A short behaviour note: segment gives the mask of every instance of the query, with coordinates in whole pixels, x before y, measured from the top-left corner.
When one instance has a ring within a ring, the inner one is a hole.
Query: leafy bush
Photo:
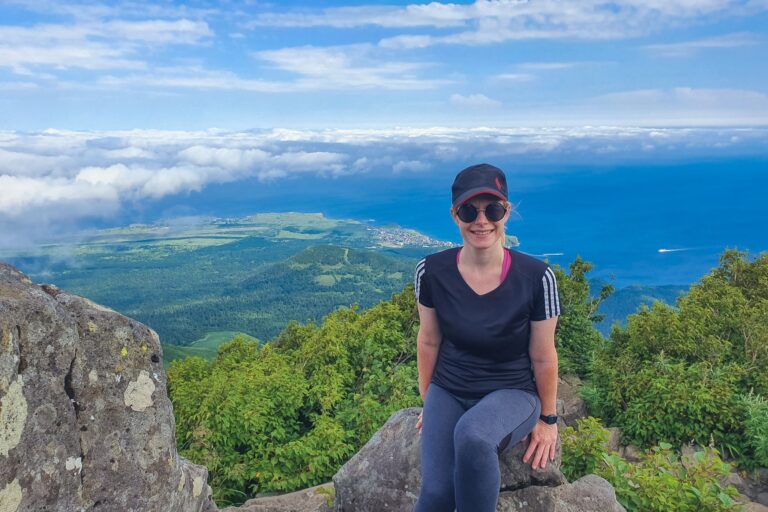
[[[591,299],[589,285],[586,275],[592,268],[591,264],[578,257],[569,266],[570,273],[566,275],[562,269],[555,267],[559,293],[564,313],[558,321],[556,338],[560,372],[566,374],[576,374],[583,377],[589,373],[597,350],[605,343],[604,338],[594,326],[594,322],[599,322],[603,319],[596,313],[600,303],[612,293],[613,287],[608,284],[602,288],[598,297]]]
[[[403,292],[367,311],[359,312],[354,308],[341,308],[327,316],[320,326],[292,324],[271,343],[260,346],[240,336],[220,347],[217,358],[211,364],[197,357],[173,362],[169,370],[169,391],[177,421],[177,440],[180,453],[193,461],[207,466],[216,501],[220,504],[238,504],[259,493],[291,491],[326,482],[371,436],[393,412],[405,407],[420,405],[415,366],[415,301],[412,288],[408,286]]]
[[[759,395],[754,395],[750,394],[743,397],[746,411],[745,433],[748,442],[753,453],[755,463],[760,466],[768,467],[768,401]]]
[[[749,446],[745,433],[746,413],[745,402],[738,398],[752,390],[763,396],[768,392],[768,286],[768,254],[762,254],[751,262],[745,252],[727,251],[721,256],[720,265],[677,300],[677,308],[658,303],[629,317],[625,328],[614,326],[609,343],[599,346],[592,366],[589,381],[582,393],[590,412],[622,428],[624,441],[647,447],[664,442],[680,445],[692,440],[704,446],[712,436],[717,447],[745,465],[753,465],[756,451]]]
[[[561,434],[562,450],[562,460],[561,471],[569,481],[574,481],[588,474],[594,473],[599,464],[603,461],[603,457],[607,454],[606,446],[609,436],[609,431],[602,427],[599,419],[592,417],[577,419],[577,428],[566,427]]]
[[[627,512],[721,512],[737,510],[738,505],[732,499],[739,493],[731,486],[723,489],[718,480],[728,474],[730,467],[720,459],[717,450],[710,448],[695,453],[693,460],[682,461],[679,455],[671,450],[671,445],[663,443],[647,452],[638,464],[629,464],[617,454],[605,455],[603,465],[598,466],[597,474],[609,481],[615,488],[618,501],[626,508]]]
[[[700,445],[707,445],[712,437],[716,445],[728,451],[732,455],[738,455],[745,451],[742,420],[743,410],[738,399],[738,381],[741,376],[741,367],[731,364],[716,369],[707,363],[698,363],[687,365],[681,362],[673,363],[661,356],[654,361],[646,363],[633,373],[625,375],[616,384],[623,387],[622,393],[626,406],[615,418],[616,423],[621,426],[625,443],[647,447],[665,441],[677,446],[693,442]]]

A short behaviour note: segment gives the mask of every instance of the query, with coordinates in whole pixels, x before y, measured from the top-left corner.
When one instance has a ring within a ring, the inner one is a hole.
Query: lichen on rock
[[[125,405],[136,411],[143,411],[153,405],[152,395],[155,390],[155,385],[149,375],[145,370],[141,370],[138,379],[129,383],[124,394],[124,399]]]
[[[16,379],[11,383],[5,396],[0,399],[0,456],[7,457],[11,449],[15,448],[19,444],[26,421],[28,410],[28,405],[23,393],[23,377],[19,374]]]

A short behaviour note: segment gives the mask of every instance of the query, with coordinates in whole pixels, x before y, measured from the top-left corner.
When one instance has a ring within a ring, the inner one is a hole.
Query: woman
[[[560,306],[554,274],[546,263],[504,247],[504,229],[511,207],[508,201],[506,178],[501,170],[486,163],[466,168],[457,175],[452,187],[452,216],[464,241],[463,247],[449,249],[426,257],[416,267],[415,284],[420,322],[417,340],[417,360],[420,393],[425,405],[416,426],[421,434],[422,487],[415,512],[495,512],[500,486],[499,454],[530,434],[530,442],[523,460],[532,464],[533,469],[544,468],[549,460],[554,460],[557,437],[556,410],[557,361],[554,337]]]

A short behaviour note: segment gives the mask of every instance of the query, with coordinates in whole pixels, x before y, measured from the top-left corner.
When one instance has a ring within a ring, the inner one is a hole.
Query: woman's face
[[[490,203],[499,203],[507,207],[507,211],[502,219],[496,222],[489,221],[485,215],[484,211],[479,211],[475,220],[471,222],[467,223],[458,218],[455,208],[450,210],[455,223],[459,226],[460,233],[466,245],[470,245],[478,249],[484,249],[490,247],[499,242],[504,235],[504,227],[509,215],[509,207],[506,202],[492,195],[480,195],[471,199],[467,202],[479,210],[484,210]]]

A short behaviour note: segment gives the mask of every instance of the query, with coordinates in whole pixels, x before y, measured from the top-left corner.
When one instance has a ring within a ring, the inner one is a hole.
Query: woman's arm
[[[417,336],[417,360],[419,392],[423,402],[425,400],[427,391],[434,369],[442,337],[435,310],[417,303],[420,324]]]
[[[542,406],[542,415],[556,415],[558,367],[558,360],[555,345],[555,330],[557,322],[557,317],[544,320],[531,322],[531,334],[529,346],[529,353],[531,360],[538,393]],[[547,459],[554,460],[558,432],[556,424],[548,425],[538,420],[531,434],[531,441],[523,459],[525,463],[533,456],[532,469],[542,468],[546,467]]]

